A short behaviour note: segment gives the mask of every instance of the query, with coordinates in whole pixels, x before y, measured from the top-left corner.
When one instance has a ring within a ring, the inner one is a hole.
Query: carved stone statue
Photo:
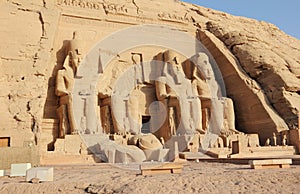
[[[164,70],[163,75],[168,75],[173,79],[171,83],[167,83],[167,80],[163,81],[155,81],[156,89],[156,95],[158,100],[160,101],[169,109],[167,122],[168,128],[162,136],[167,139],[172,135],[178,134],[180,133],[185,134],[189,131],[194,132],[197,130],[202,130],[202,126],[201,119],[201,113],[196,113],[196,108],[201,109],[201,105],[199,99],[194,95],[192,91],[191,82],[185,78],[185,75],[182,67],[182,63],[176,53],[169,50],[163,53],[164,62],[166,63],[166,67]],[[179,97],[177,93],[181,93],[181,97]],[[178,124],[180,126],[174,126]]]
[[[74,85],[74,78],[76,74],[79,64],[81,60],[81,50],[78,41],[76,31],[73,34],[73,39],[69,41],[65,49],[67,53],[62,69],[57,72],[56,81],[56,88],[55,92],[59,99],[59,106],[57,110],[57,113],[60,121],[59,126],[59,131],[58,135],[61,139],[67,134],[76,134],[77,132],[74,119],[72,102],[73,100],[72,93]]]
[[[74,133],[75,129],[75,123],[73,114],[72,99],[72,92],[74,84],[74,71],[72,67],[71,59],[69,59],[73,56],[71,51],[70,53],[67,57],[63,66],[63,69],[59,70],[56,77],[56,95],[59,96],[59,108],[57,109],[57,113],[59,117],[60,122],[59,129],[59,137],[64,138],[65,134],[69,134]]]
[[[169,123],[170,131],[170,135],[176,135],[176,126],[178,126],[177,122],[176,124],[177,120],[174,109],[174,107],[169,107],[169,114],[168,112],[169,118]]]
[[[287,146],[288,144],[288,139],[286,134],[283,134],[282,137],[282,146]]]
[[[211,95],[209,87],[204,75],[203,74],[201,71],[199,71],[195,65],[192,65],[192,71],[191,78],[194,94],[198,96],[201,102],[202,116],[202,127],[205,132],[208,128],[210,116],[211,106]]]
[[[209,60],[208,56],[204,53],[199,53],[195,57],[197,58],[193,61],[197,64],[191,64],[192,68],[191,78],[194,92],[201,100],[202,116],[202,121],[203,129],[206,130],[208,129],[209,121],[211,117],[212,111],[212,100],[215,100],[222,104],[223,111],[222,114],[223,118],[223,122],[221,128],[221,133],[237,133],[235,126],[235,119],[233,103],[231,99],[224,97],[220,97],[220,90],[215,77],[212,69],[209,64]],[[222,110],[215,110],[218,111],[222,111]]]
[[[137,83],[138,84],[142,84],[144,81],[145,76],[144,75],[143,67],[142,62],[143,62],[142,59],[142,54],[138,53],[133,53],[132,56],[132,61],[135,66],[135,75]]]
[[[277,146],[277,137],[275,133],[273,133],[272,140],[272,144],[273,146]]]

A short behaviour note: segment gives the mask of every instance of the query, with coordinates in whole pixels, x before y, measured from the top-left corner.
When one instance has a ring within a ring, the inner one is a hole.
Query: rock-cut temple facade
[[[233,158],[294,155],[300,152],[299,114],[300,104],[300,41],[285,34],[272,24],[235,16],[179,1],[139,0],[129,1],[103,0],[76,0],[34,1],[16,0],[0,2],[0,19],[2,26],[0,33],[0,86],[0,122],[0,167],[6,169],[13,163],[29,162],[34,165],[47,164],[63,164],[109,162],[114,163],[154,161],[171,161],[178,157],[198,157],[200,153],[219,158]]]

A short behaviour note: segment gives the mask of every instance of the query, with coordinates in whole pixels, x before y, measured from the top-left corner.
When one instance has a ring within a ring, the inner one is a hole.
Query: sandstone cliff
[[[57,69],[58,53],[63,44],[63,40],[70,39],[72,30],[83,29],[86,40],[87,50],[110,33],[127,26],[149,23],[154,23],[175,26],[197,36],[209,50],[217,62],[224,78],[228,96],[233,99],[235,105],[237,129],[246,132],[258,132],[265,139],[275,131],[286,130],[287,126],[291,129],[298,127],[298,117],[300,106],[300,40],[287,35],[271,24],[241,17],[234,16],[199,6],[171,0],[164,1],[154,0],[120,0],[77,0],[31,0],[8,0],[0,2],[0,18],[1,24],[0,35],[1,39],[0,48],[0,69],[1,77],[0,82],[1,88],[0,93],[1,117],[0,137],[12,137],[11,146],[23,146],[24,142],[38,139],[48,135],[52,137],[45,138],[49,143],[54,139],[52,130],[42,132],[42,124],[45,119],[56,119],[57,98],[54,93],[54,80]],[[77,22],[78,17],[84,22]]]

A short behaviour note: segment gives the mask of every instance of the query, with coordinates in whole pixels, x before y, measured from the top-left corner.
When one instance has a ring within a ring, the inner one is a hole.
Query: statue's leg
[[[124,127],[123,129],[124,124],[122,118],[123,120],[124,115],[126,115],[127,114],[123,112],[127,111],[125,109],[125,103],[121,97],[119,96],[121,95],[117,95],[116,97],[111,99],[112,101],[111,103],[112,117],[114,129],[114,133],[117,133],[124,132]]]
[[[71,131],[68,115],[68,109],[67,105],[63,105],[63,119],[64,133],[64,137],[66,134],[70,134],[70,129]]]
[[[210,99],[201,99],[201,103],[202,115],[202,126],[204,131],[207,131],[209,126],[209,122],[211,115],[210,117],[211,101]]]
[[[59,118],[59,124],[58,137],[60,138],[64,138],[65,134],[65,129],[64,122],[65,124],[64,117],[64,106],[66,105],[62,105],[58,107],[56,111],[57,111],[57,114]]]
[[[174,102],[177,101],[177,107],[176,116],[180,122],[178,127],[177,134],[183,135],[186,134],[193,134],[195,131],[195,125],[193,115],[193,107],[192,109],[193,104],[193,100],[187,99],[188,98],[177,99],[173,98]],[[180,102],[180,106],[179,104]]]
[[[67,96],[69,97],[68,101],[67,110],[69,123],[70,129],[70,134],[77,134],[78,132],[77,130],[74,116],[73,109],[72,97],[71,96]]]
[[[208,109],[207,108],[203,108],[201,112],[202,112],[202,126],[204,131],[207,131],[208,127]]]
[[[223,125],[226,126],[228,126],[228,129],[231,131],[236,131],[235,128],[235,118],[233,102],[230,98],[225,98],[224,109],[224,119],[225,123],[227,120],[227,125]]]
[[[166,113],[167,115],[163,123],[163,124],[157,132],[159,137],[163,137],[163,139],[167,141],[168,140],[171,138],[172,134],[172,130],[171,125],[174,125],[170,121],[170,114],[169,110],[168,101],[167,99],[163,99],[163,100],[158,101],[163,104],[163,105],[166,109],[167,111]],[[157,134],[156,132],[155,134]]]
[[[203,132],[202,119],[201,102],[199,98],[197,98],[192,100],[192,103],[190,109],[191,107],[192,118],[194,121],[194,123],[196,131]]]
[[[134,134],[140,134],[142,123],[141,119],[139,117],[139,101],[138,96],[136,96],[132,95],[129,99],[128,104],[128,108],[129,112],[128,113],[130,129],[130,132]]]

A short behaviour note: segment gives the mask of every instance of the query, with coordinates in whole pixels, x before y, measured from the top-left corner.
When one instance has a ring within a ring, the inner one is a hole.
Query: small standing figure
[[[282,146],[287,146],[288,142],[287,144],[287,135],[285,134],[283,134],[282,141]]]
[[[277,138],[275,133],[273,133],[273,146],[277,146]]]
[[[270,146],[270,138],[268,138],[265,143],[265,146]]]
[[[170,136],[176,135],[176,131],[177,125],[176,123],[177,119],[175,114],[174,107],[169,107],[169,122],[170,132]]]

